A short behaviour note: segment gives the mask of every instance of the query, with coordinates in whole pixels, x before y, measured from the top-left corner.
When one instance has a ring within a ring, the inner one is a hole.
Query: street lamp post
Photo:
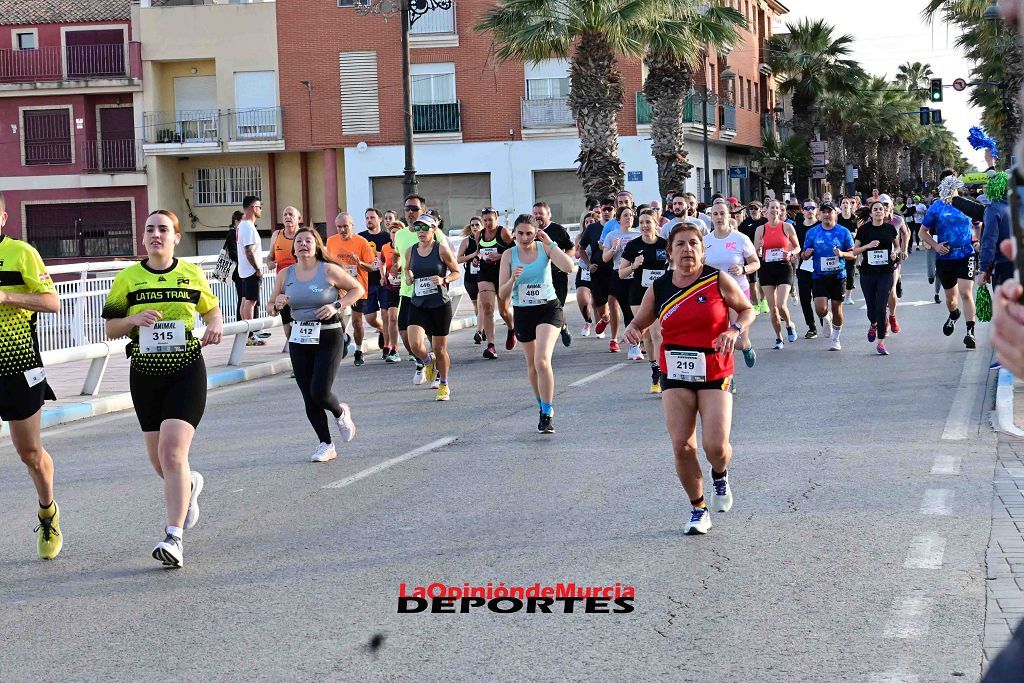
[[[403,98],[405,167],[403,174],[403,192],[405,196],[418,193],[418,185],[415,168],[413,112],[410,66],[410,29],[417,19],[434,9],[451,10],[453,0],[354,0],[355,13],[360,16],[379,16],[386,20],[398,14],[401,22],[402,76]]]
[[[710,205],[712,196],[711,173],[709,157],[709,135],[708,126],[709,110],[709,103],[716,106],[724,98],[711,92],[709,86],[706,84],[700,88],[702,108],[702,130],[704,177],[703,195],[705,203]],[[720,73],[721,80],[732,81],[737,76],[729,66]]]

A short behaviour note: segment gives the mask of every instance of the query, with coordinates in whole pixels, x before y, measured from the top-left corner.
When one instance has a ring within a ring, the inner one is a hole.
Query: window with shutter
[[[65,108],[52,109],[26,110],[22,112],[23,118],[22,136],[24,147],[24,165],[48,165],[71,164],[73,160],[72,150],[71,117],[70,110]]]
[[[339,53],[340,91],[342,118],[342,135],[379,134],[380,122],[378,92],[377,60],[375,51]]]

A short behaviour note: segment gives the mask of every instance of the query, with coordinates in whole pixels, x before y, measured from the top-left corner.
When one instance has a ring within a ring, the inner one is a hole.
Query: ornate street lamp
[[[403,179],[403,194],[407,196],[418,192],[414,157],[413,126],[413,109],[411,99],[410,53],[409,37],[411,26],[421,17],[435,9],[448,10],[452,9],[452,0],[354,0],[355,13],[360,16],[378,16],[386,20],[400,14],[401,22],[402,70],[404,128],[405,165]]]

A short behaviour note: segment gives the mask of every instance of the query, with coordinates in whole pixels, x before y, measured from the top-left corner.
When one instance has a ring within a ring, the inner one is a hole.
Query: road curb
[[[42,409],[41,422],[41,429],[126,410],[133,408],[133,402],[130,393],[126,392]],[[243,367],[226,367],[209,372],[207,382],[208,389],[219,388],[292,371],[290,357],[285,356],[278,359]],[[452,332],[474,327],[477,323],[476,315],[453,320],[451,327]],[[381,351],[374,334],[368,336],[372,337],[363,341],[366,352]],[[4,422],[0,428],[0,437],[9,437],[8,423]]]
[[[1024,432],[1016,426],[1013,419],[1014,411],[1014,375],[1004,368],[999,368],[996,393],[994,419],[994,426],[996,430],[1011,435],[1024,437]]]

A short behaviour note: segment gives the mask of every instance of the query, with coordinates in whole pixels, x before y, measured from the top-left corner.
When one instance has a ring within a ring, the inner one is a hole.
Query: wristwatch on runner
[[[734,322],[730,324],[730,328],[737,331],[738,333],[742,333],[743,331],[743,326],[741,325],[737,322]]]

